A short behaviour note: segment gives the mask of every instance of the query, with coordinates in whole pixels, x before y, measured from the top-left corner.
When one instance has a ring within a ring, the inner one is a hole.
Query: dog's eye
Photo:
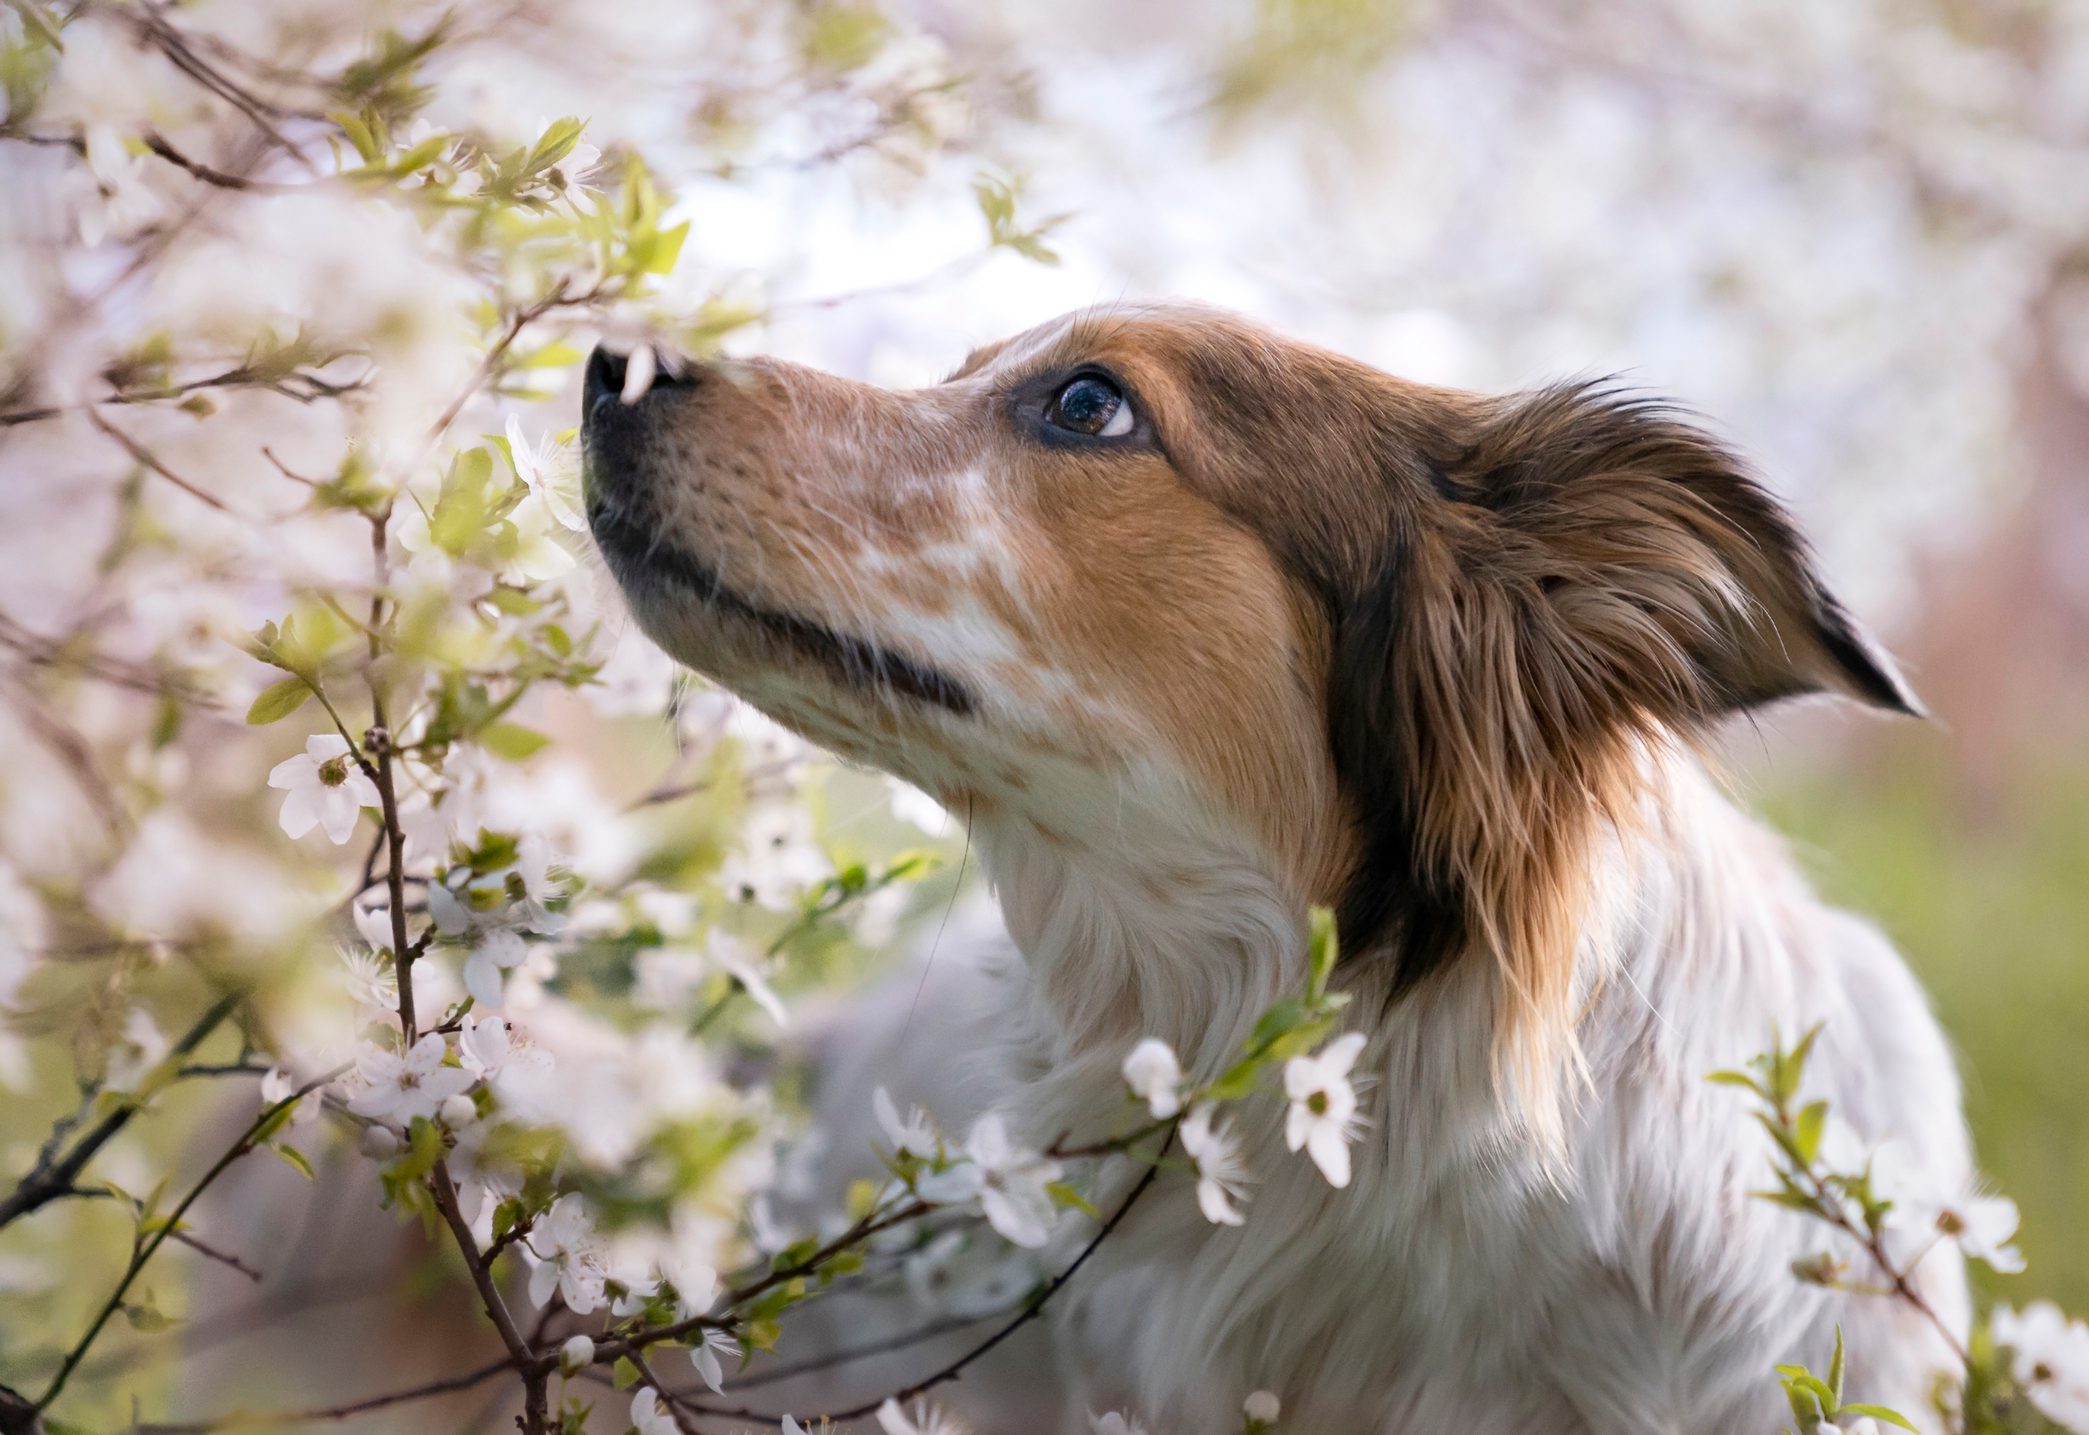
[[[1105,377],[1089,374],[1073,378],[1054,395],[1046,411],[1046,419],[1058,428],[1090,437],[1117,437],[1130,433],[1133,426],[1133,411],[1120,389]]]

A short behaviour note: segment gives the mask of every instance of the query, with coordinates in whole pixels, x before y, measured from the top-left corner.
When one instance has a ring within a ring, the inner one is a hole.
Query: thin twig
[[[47,1410],[64,1388],[71,1375],[108,1321],[121,1307],[124,1295],[160,1247],[168,1240],[190,1208],[224,1171],[257,1146],[259,1136],[278,1116],[311,1091],[339,1077],[345,1066],[312,1079],[287,1097],[266,1107],[181,1199],[154,1232],[136,1247],[131,1260],[116,1286],[83,1335],[65,1357],[53,1379],[35,1405],[37,1411]]]
[[[210,1435],[217,1431],[247,1426],[284,1426],[341,1421],[399,1405],[421,1401],[475,1387],[510,1369],[510,1361],[504,1357],[455,1376],[334,1406],[279,1412],[234,1412],[205,1421],[174,1423],[152,1423],[133,1426],[128,1435]]]
[[[73,1195],[78,1177],[92,1159],[136,1114],[140,1107],[127,1103],[103,1118],[61,1156],[58,1152],[59,1140],[49,1141],[32,1169],[0,1204],[0,1227],[55,1200]],[[169,1056],[180,1056],[194,1050],[233,1012],[244,996],[236,991],[220,998],[170,1048]],[[61,1132],[69,1124],[61,1122]]]
[[[265,1279],[264,1273],[235,1255],[215,1247],[189,1232],[177,1229],[170,1232],[170,1238],[209,1259],[224,1265],[257,1284]]]
[[[255,179],[217,169],[187,157],[157,132],[146,132],[142,141],[150,151],[204,182],[221,188],[271,194],[297,193],[312,188],[310,184],[283,184]]]
[[[149,450],[109,422],[91,408],[87,413],[91,423],[121,446],[135,461],[217,511],[233,515],[236,511],[220,499],[175,472]]]
[[[887,1399],[905,1401],[959,1378],[963,1371],[997,1347],[1040,1314],[1046,1305],[1074,1276],[1120,1224],[1161,1173],[1161,1163],[1176,1138],[1172,1125],[1160,1151],[1114,1212],[1069,1265],[1056,1276],[1022,1311],[987,1337],[932,1374],[885,1397],[820,1417],[835,1424],[873,1414]],[[777,1424],[782,1414],[743,1408],[724,1408],[688,1401],[690,1408],[701,1413]]]

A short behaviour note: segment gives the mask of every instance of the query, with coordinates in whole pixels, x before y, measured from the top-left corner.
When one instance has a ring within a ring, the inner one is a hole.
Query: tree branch
[[[286,1098],[267,1107],[197,1181],[150,1235],[138,1244],[122,1277],[88,1328],[61,1363],[60,1368],[34,1407],[36,1411],[47,1410],[64,1388],[71,1375],[111,1317],[121,1308],[123,1297],[147,1263],[172,1234],[193,1204],[232,1164],[253,1149],[275,1120],[305,1095],[339,1076],[344,1067],[310,1080]]]
[[[295,1411],[259,1412],[235,1412],[206,1421],[136,1424],[128,1435],[210,1435],[214,1432],[248,1426],[285,1426],[339,1421],[476,1387],[510,1369],[511,1361],[504,1357],[461,1374],[343,1404]]]
[[[61,1156],[57,1153],[64,1132],[78,1120],[62,1122],[30,1171],[4,1200],[0,1200],[0,1227],[51,1202],[74,1194],[77,1179],[91,1160],[142,1108],[127,1104],[102,1119]],[[236,992],[220,997],[170,1049],[170,1057],[185,1055],[198,1047],[236,1008],[245,994]]]

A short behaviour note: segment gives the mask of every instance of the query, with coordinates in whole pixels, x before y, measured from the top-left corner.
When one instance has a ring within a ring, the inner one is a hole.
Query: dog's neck
[[[1168,810],[1130,801],[1086,823],[1040,823],[1012,811],[980,815],[973,834],[1029,973],[1022,1015],[1038,1126],[1086,1130],[1114,1117],[1119,1063],[1134,1041],[1151,1035],[1169,1043],[1191,1075],[1209,1079],[1231,1062],[1263,1010],[1304,987],[1308,898],[1253,841],[1183,804]],[[1605,838],[1588,873],[1587,923],[1574,961],[1578,1007],[1616,971],[1636,984],[1658,949],[1703,940],[1702,924],[1725,922],[1704,904],[1737,890],[1723,875],[1736,857],[1737,817],[1690,758],[1668,756],[1647,762],[1644,821]],[[1500,1078],[1494,1041],[1501,994],[1497,966],[1475,951],[1395,999],[1393,953],[1347,953],[1336,982],[1352,995],[1353,1024],[1374,1034],[1363,1065],[1410,1091],[1417,1120],[1442,1135],[1442,1120],[1503,1129],[1552,1127],[1557,1119],[1522,1120]],[[1559,1093],[1571,1106],[1582,1078],[1565,1052]],[[1668,930],[1686,912],[1691,932]]]

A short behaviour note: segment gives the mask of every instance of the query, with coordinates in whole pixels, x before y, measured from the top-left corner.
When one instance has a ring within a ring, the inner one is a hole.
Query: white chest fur
[[[1357,1070],[1370,1080],[1353,1185],[1337,1192],[1281,1143],[1279,1099],[1254,1097],[1235,1111],[1256,1179],[1244,1228],[1206,1225],[1183,1179],[1159,1184],[1060,1303],[1059,1328],[1092,1388],[1073,1393],[1074,1411],[1129,1400],[1162,1430],[1222,1430],[1248,1389],[1280,1390],[1292,1430],[1575,1432],[1774,1429],[1782,1403],[1769,1369],[1778,1360],[1824,1361],[1838,1321],[1850,1335],[1852,1390],[1920,1410],[1942,1347],[1890,1303],[1799,1286],[1789,1264],[1833,1243],[1828,1232],[1749,1197],[1767,1176],[1765,1140],[1730,1093],[1703,1078],[1818,1020],[1828,1023],[1812,1068],[1815,1087],[1866,1138],[1896,1137],[1924,1182],[1955,1193],[1969,1175],[1955,1080],[1941,1035],[1900,961],[1870,928],[1815,903],[1772,844],[1692,770],[1676,770],[1647,829],[1614,854],[1582,957],[1584,1081],[1573,1079],[1564,1155],[1548,1155],[1496,1096],[1487,971],[1472,963],[1390,1004],[1366,964],[1353,975],[1352,1025],[1373,1033]],[[977,992],[963,1092],[945,1093],[946,1119],[985,1102],[1006,1105],[1035,1139],[1098,1130],[1126,1110],[1117,1064],[1138,1036],[1158,1035],[1206,1074],[1227,1060],[1264,1006],[1301,982],[1301,912],[1249,855],[1186,823],[1169,832],[1111,833],[1109,857],[1013,827],[977,833],[1025,968],[996,975]],[[1962,1324],[1966,1298],[1955,1258],[1935,1257],[1923,1269],[1936,1303]]]

